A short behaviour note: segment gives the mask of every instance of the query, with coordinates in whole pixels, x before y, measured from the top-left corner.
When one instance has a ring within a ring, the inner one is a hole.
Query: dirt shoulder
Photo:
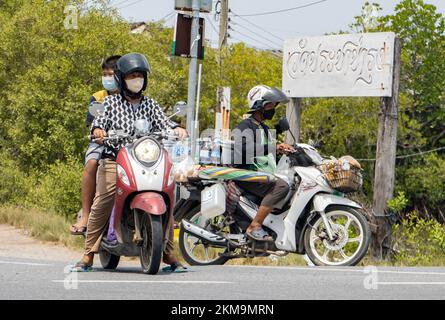
[[[70,249],[58,244],[49,242],[44,242],[31,237],[28,234],[25,230],[18,229],[12,226],[0,224],[0,257],[9,257],[35,259],[42,259],[53,261],[69,261],[79,259],[82,253],[83,252]]]

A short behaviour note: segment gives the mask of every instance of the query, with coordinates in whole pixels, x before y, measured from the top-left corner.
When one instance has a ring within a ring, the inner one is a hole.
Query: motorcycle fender
[[[362,208],[359,204],[349,199],[334,195],[330,194],[326,194],[322,193],[323,194],[318,194],[314,196],[313,201],[314,210],[317,212],[324,212],[327,207],[331,205],[339,205],[360,209]]]
[[[131,202],[130,207],[132,209],[138,209],[150,214],[157,215],[162,215],[167,212],[167,208],[164,199],[161,194],[154,192],[144,192],[135,196]]]

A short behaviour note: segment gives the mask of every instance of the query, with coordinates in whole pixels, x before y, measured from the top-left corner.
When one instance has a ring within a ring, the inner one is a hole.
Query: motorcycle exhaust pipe
[[[191,234],[196,237],[206,241],[213,245],[217,246],[226,247],[227,245],[227,239],[226,239],[199,226],[185,219],[183,219],[181,224],[181,228],[184,228],[185,231]]]

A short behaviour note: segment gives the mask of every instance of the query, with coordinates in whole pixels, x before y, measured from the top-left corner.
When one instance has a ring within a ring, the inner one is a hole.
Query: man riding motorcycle
[[[147,87],[149,75],[151,71],[150,66],[145,56],[137,53],[130,53],[119,59],[116,65],[114,77],[121,93],[106,97],[104,104],[104,115],[96,118],[93,122],[91,132],[96,139],[103,139],[109,130],[122,130],[126,133],[132,135],[134,128],[134,121],[138,119],[144,119],[151,123],[152,127],[157,130],[172,128],[181,140],[187,136],[186,130],[180,127],[166,116],[156,101],[142,94]],[[73,271],[90,271],[93,264],[94,254],[98,252],[102,236],[107,227],[107,223],[110,217],[114,201],[116,182],[116,156],[122,145],[106,142],[102,157],[103,161],[99,167],[97,188],[88,223],[85,244],[85,250],[83,258],[74,266]],[[172,223],[169,227],[169,240],[164,252],[164,262],[170,265],[170,270],[174,271],[179,268],[184,268],[173,255],[173,227]]]
[[[281,90],[263,85],[259,85],[252,88],[247,95],[249,109],[248,113],[252,115],[241,122],[235,129],[235,134],[239,134],[246,139],[240,139],[242,143],[236,144],[234,149],[235,159],[234,167],[251,170],[258,170],[258,158],[269,159],[273,156],[274,142],[269,127],[263,122],[266,120],[271,120],[275,113],[275,109],[279,104],[288,102],[288,98]],[[257,241],[273,241],[273,238],[261,227],[268,214],[274,210],[279,210],[283,207],[285,198],[289,191],[289,186],[284,180],[277,178],[272,182],[262,183],[241,181],[235,182],[241,189],[263,199],[255,217],[246,231],[247,236]],[[294,151],[293,147],[284,143],[278,144],[276,149],[280,153],[286,153]]]

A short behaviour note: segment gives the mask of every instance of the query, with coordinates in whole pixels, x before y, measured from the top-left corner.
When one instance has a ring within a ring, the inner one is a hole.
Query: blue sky
[[[280,48],[282,44],[282,39],[290,38],[294,36],[303,35],[312,36],[342,30],[347,30],[349,24],[353,21],[353,17],[360,14],[362,6],[367,0],[329,0],[308,7],[291,11],[262,16],[248,17],[241,18],[237,17],[232,17],[232,42],[243,41],[253,46],[261,48]],[[111,4],[118,8],[121,14],[128,20],[137,21],[157,20],[173,12],[174,0],[112,0]],[[266,12],[290,8],[315,2],[317,0],[229,0],[229,6],[233,12],[239,15]],[[206,38],[211,41],[214,46],[217,42],[218,36],[211,24],[217,29],[219,22],[215,21],[214,14],[203,14],[206,18]],[[374,0],[373,2],[378,2],[384,9],[382,14],[392,13],[399,0]],[[425,2],[437,6],[440,13],[445,14],[445,0],[426,0]],[[171,26],[174,22],[174,16],[170,15],[166,24]],[[260,28],[270,31],[268,34]]]

